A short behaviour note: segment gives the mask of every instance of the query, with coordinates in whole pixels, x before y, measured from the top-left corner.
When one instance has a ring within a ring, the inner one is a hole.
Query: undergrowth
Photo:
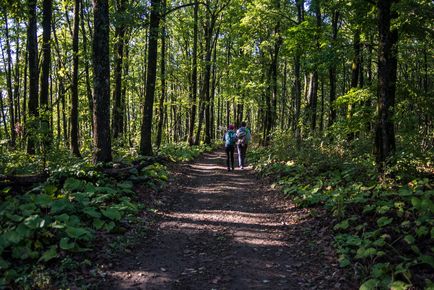
[[[145,208],[134,189],[134,183],[144,183],[148,188],[159,189],[168,179],[168,171],[164,165],[157,163],[147,166],[140,170],[132,168],[126,178],[113,178],[105,175],[99,167],[91,164],[90,157],[79,159],[72,157],[66,152],[58,152],[56,158],[47,158],[45,164],[50,176],[46,182],[28,188],[18,187],[6,187],[0,183],[1,202],[0,207],[0,288],[6,287],[27,289],[59,287],[68,280],[65,276],[70,271],[77,268],[94,266],[89,259],[85,259],[82,255],[93,251],[98,245],[99,237],[109,235],[115,237],[124,233],[134,224],[141,223],[137,214]],[[38,172],[41,168],[41,161],[21,153],[2,157],[6,162],[2,163],[1,172],[5,174],[26,174]],[[192,147],[178,144],[164,146],[158,154],[174,161],[190,161],[205,151],[211,151],[212,147],[203,145]],[[125,162],[141,159],[135,152],[122,152],[115,160]]]
[[[360,289],[408,289],[412,287],[418,289],[434,289],[434,201],[434,185],[432,177],[425,169],[432,169],[430,151],[423,154],[397,154],[397,159],[384,175],[379,176],[369,153],[360,153],[366,144],[358,144],[352,148],[346,145],[327,146],[316,140],[309,140],[297,147],[288,136],[277,134],[273,145],[268,148],[258,148],[249,153],[249,157],[260,174],[273,177],[275,181],[274,186],[278,186],[285,196],[292,198],[298,206],[305,207],[324,206],[334,218],[335,246],[339,254],[340,267],[351,267],[361,283]]]

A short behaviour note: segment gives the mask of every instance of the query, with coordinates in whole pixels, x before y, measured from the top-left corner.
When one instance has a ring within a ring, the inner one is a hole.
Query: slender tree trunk
[[[351,89],[354,89],[358,87],[360,72],[360,31],[361,30],[357,29],[354,34],[353,43],[354,54],[352,63],[351,72]],[[355,104],[349,103],[347,109],[347,121],[351,121],[353,115],[354,105]],[[347,137],[348,141],[350,141],[354,139],[354,133],[350,132]]]
[[[72,76],[71,99],[71,131],[70,135],[71,137],[71,151],[75,156],[80,157],[79,140],[79,132],[78,109],[78,64],[79,58],[78,54],[79,42],[79,22],[80,4],[80,0],[74,0],[74,17],[73,40],[73,72]]]
[[[205,144],[211,144],[211,121],[210,98],[210,90],[211,68],[212,45],[211,45],[213,34],[215,20],[214,16],[209,15],[211,19],[207,21],[205,37],[205,69],[204,80],[202,90],[201,97],[204,101],[205,119]]]
[[[162,138],[162,134],[164,122],[164,101],[166,97],[166,29],[165,16],[162,17],[161,40],[161,66],[160,70],[161,78],[161,93],[159,101],[159,118],[158,122],[157,135],[156,144],[157,148],[160,148]],[[166,6],[166,0],[162,0],[162,11],[164,16]]]
[[[29,113],[30,123],[27,130],[28,136],[27,153],[31,155],[35,154],[36,137],[37,133],[36,119],[38,115],[38,93],[39,89],[38,78],[39,73],[38,64],[38,50],[37,31],[37,27],[36,0],[28,0],[29,23],[27,29],[28,54],[29,76],[29,100],[28,107]]]
[[[94,136],[93,140],[94,146],[94,150],[93,159],[94,163],[103,162],[109,162],[112,160],[111,147],[110,124],[110,72],[109,49],[109,13],[108,0],[93,0],[94,10],[94,27],[93,50],[94,82],[94,103],[93,107],[94,131]]]
[[[140,153],[143,155],[152,155],[153,152],[152,147],[152,122],[155,86],[157,70],[158,40],[158,34],[160,18],[161,0],[151,0],[150,30],[149,34],[148,57],[148,67],[146,89],[145,102],[143,112],[143,119],[141,133]]]
[[[6,75],[7,85],[7,89],[9,101],[9,110],[11,139],[10,142],[11,147],[14,148],[16,143],[16,136],[15,123],[16,123],[14,111],[14,99],[12,83],[12,57],[10,43],[9,29],[7,13],[5,8],[4,12],[5,24],[6,51],[7,53],[7,62],[4,58],[5,64]]]
[[[192,83],[190,97],[191,110],[190,115],[189,135],[188,140],[189,144],[192,145],[195,143],[194,136],[194,129],[196,113],[197,108],[196,104],[197,100],[197,55],[198,33],[198,18],[199,4],[197,0],[195,0],[194,11],[193,41],[192,62],[192,73],[191,77],[192,79]]]
[[[52,8],[52,0],[43,0],[43,15],[42,26],[43,30],[42,51],[42,64],[40,98],[41,124],[41,131],[43,135],[43,144],[45,152],[51,144],[52,139],[49,128],[49,115],[50,111],[49,104],[49,80],[51,61],[51,30]]]
[[[90,72],[89,74],[90,69],[89,60],[87,38],[87,34],[85,29],[84,6],[84,0],[81,0],[80,7],[81,7],[80,11],[81,23],[82,36],[83,52],[84,65],[85,71],[86,93],[88,102],[89,114],[89,119],[91,124],[91,128],[90,132],[92,136],[94,130],[93,113],[93,99],[91,83],[90,78]],[[90,29],[89,32],[91,32]]]
[[[378,101],[378,118],[376,128],[375,149],[376,161],[380,171],[383,171],[385,163],[395,150],[395,136],[393,119],[395,100],[395,94],[397,74],[398,29],[394,28],[391,29],[391,20],[397,18],[397,13],[393,12],[391,8],[395,0],[377,0],[378,14],[379,43],[378,54],[378,92],[379,96]]]
[[[301,56],[302,52],[300,47],[297,47],[294,60],[294,71],[295,79],[294,84],[295,98],[294,102],[295,104],[295,108],[293,124],[293,129],[297,144],[299,145],[301,142],[301,130],[299,122],[300,117],[301,105],[301,71],[300,73],[301,67]],[[297,0],[296,3],[298,14],[297,22],[299,26],[304,20],[304,0]]]
[[[332,61],[329,68],[329,80],[330,84],[329,101],[330,110],[328,124],[329,127],[332,126],[336,119],[336,111],[334,103],[336,99],[336,62]],[[337,38],[338,29],[339,11],[334,10],[336,11],[333,11],[332,20],[332,48],[335,49]]]
[[[124,54],[125,32],[125,20],[121,19],[115,28],[115,37],[116,41],[115,46],[115,63],[114,76],[115,82],[114,95],[113,118],[112,122],[113,134],[113,138],[117,138],[123,135],[124,113],[125,109],[124,108],[125,100],[123,100],[122,89],[122,80],[123,64]],[[126,5],[125,0],[118,0],[117,10],[120,15],[124,15],[125,13]]]
[[[1,89],[0,92],[0,107],[2,118],[2,122],[4,127],[5,135],[8,140],[9,136],[8,133],[9,131],[7,125],[7,121],[5,111],[4,113],[4,108],[3,95]]]

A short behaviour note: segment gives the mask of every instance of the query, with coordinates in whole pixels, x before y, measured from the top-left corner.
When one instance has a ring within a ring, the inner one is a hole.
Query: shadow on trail
[[[350,289],[341,278],[342,274],[337,267],[335,255],[330,245],[331,241],[326,230],[319,221],[307,218],[306,211],[298,209],[288,202],[276,202],[276,194],[259,183],[251,170],[226,172],[223,151],[212,154],[208,154],[196,163],[182,166],[178,177],[171,190],[161,193],[173,200],[171,207],[162,213],[158,228],[154,236],[133,250],[131,254],[124,255],[110,271],[105,287],[112,289],[344,289]]]

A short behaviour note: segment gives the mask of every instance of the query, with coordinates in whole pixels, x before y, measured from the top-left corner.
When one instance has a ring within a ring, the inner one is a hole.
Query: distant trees
[[[0,39],[0,138],[6,139],[12,148],[26,149],[29,154],[39,154],[46,150],[69,149],[76,157],[94,152],[94,162],[106,162],[112,159],[112,140],[117,153],[119,147],[134,146],[142,155],[149,155],[167,142],[210,143],[219,139],[226,125],[247,120],[256,140],[265,145],[271,144],[277,130],[289,133],[302,148],[303,140],[315,139],[348,144],[374,137],[375,158],[380,168],[388,161],[402,140],[411,145],[431,146],[430,135],[432,128],[432,61],[429,12],[434,7],[430,1],[374,1],[352,0],[345,4],[341,1],[310,1],[254,0],[247,3],[239,0],[197,1],[182,3],[167,0],[139,1],[116,0],[110,10],[108,1],[75,0],[61,4],[59,0],[27,1],[25,6],[9,5],[2,8]],[[37,39],[38,26],[42,33],[41,40]]]

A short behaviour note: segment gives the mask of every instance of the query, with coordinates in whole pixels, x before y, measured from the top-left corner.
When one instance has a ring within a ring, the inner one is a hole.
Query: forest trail
[[[129,253],[123,253],[119,261],[108,271],[104,289],[352,289],[338,265],[331,243],[330,226],[324,213],[317,211],[314,219],[308,210],[299,209],[279,195],[255,176],[254,171],[250,168],[228,172],[225,167],[225,154],[222,150],[209,154],[205,154],[193,163],[181,165],[174,170],[174,178],[163,192],[159,193],[159,197],[168,202],[160,211],[154,234]]]

